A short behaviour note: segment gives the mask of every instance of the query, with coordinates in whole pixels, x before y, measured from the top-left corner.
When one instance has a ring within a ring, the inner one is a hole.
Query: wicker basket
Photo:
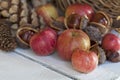
[[[53,0],[54,4],[56,4],[61,10],[65,11],[66,8],[70,5],[78,2],[79,3],[86,3],[92,6],[95,11],[104,11],[108,13],[113,19],[116,19],[116,17],[120,16],[120,0]]]

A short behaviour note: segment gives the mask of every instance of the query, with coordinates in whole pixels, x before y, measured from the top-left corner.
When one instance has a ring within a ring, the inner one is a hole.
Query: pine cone
[[[15,49],[16,48],[16,44],[14,38],[10,37],[11,36],[6,36],[4,37],[0,36],[0,49],[4,51],[11,51]]]
[[[15,38],[12,37],[10,28],[9,27],[7,24],[8,23],[2,22],[4,23],[0,23],[0,49],[6,51],[11,51],[15,49],[17,45],[16,46]]]
[[[38,6],[46,4],[48,0],[31,0],[34,7],[38,7]]]
[[[10,28],[11,28],[12,32],[12,35],[15,36],[16,32],[20,26],[28,24],[32,24],[33,28],[38,29],[40,29],[41,21],[40,23],[40,18],[37,14],[35,10],[35,6],[35,2],[40,2],[38,3],[42,2],[46,3],[45,2],[44,0],[0,0],[0,14],[2,17],[6,19],[12,24]],[[42,4],[42,3],[38,5],[36,6],[38,6]],[[32,3],[33,1],[34,3]]]
[[[16,38],[17,40],[17,33],[16,33],[20,27],[24,27],[26,25],[30,24],[32,28],[36,29],[37,30],[38,30],[44,26],[42,26],[43,24],[43,19],[39,16],[37,14],[35,8],[46,3],[48,1],[46,0],[0,0],[0,17],[2,17],[2,18],[7,20],[9,23],[10,21],[10,23],[9,27],[11,31],[10,35],[10,36],[8,36],[9,34],[9,32],[7,33],[5,33],[10,30],[8,29],[7,31],[6,26],[5,29],[6,31],[3,32],[2,29],[4,28],[2,27],[7,25],[0,25],[2,26],[1,32],[2,31],[2,34],[0,34],[0,38],[1,40],[0,45],[1,43],[0,48],[3,50],[9,51],[10,50],[16,46],[15,45],[17,44],[15,43],[14,45],[13,41],[14,43],[15,41],[16,40],[16,42],[17,42]],[[11,37],[11,35],[16,39],[15,40],[8,38]],[[13,43],[13,46],[12,48],[12,44],[11,43]],[[9,47],[7,46],[11,46],[11,48]],[[17,45],[18,47],[18,42]],[[3,36],[4,34],[4,38]],[[4,43],[3,41],[4,39]],[[8,49],[6,48],[10,48]]]

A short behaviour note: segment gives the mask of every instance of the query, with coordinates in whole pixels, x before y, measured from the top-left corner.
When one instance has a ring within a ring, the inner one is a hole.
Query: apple
[[[120,50],[120,41],[119,37],[112,33],[109,33],[105,35],[102,40],[102,46],[104,50],[111,51],[115,52],[116,51]]]
[[[78,49],[76,49],[73,53],[71,61],[72,61],[72,65],[74,69],[80,72],[85,73],[90,73],[91,72],[97,67],[98,63],[98,57],[95,52],[90,51],[86,51]]]
[[[72,54],[74,50],[78,48],[84,50],[89,50],[90,46],[90,40],[87,34],[81,30],[72,29],[68,29],[64,31],[59,35],[57,42],[57,48],[58,54],[63,60],[70,61],[71,59]]]
[[[54,51],[56,47],[57,35],[57,34],[53,29],[46,27],[48,28],[43,29],[42,31],[38,33],[33,35],[30,40],[30,45],[31,49],[35,52],[35,54],[42,56],[46,56],[52,54]]]
[[[36,10],[36,11],[39,17],[40,15],[41,19],[42,17],[44,21],[48,26],[53,20],[53,19],[57,19],[59,15],[57,9],[56,10],[55,6],[51,5],[53,4],[48,3],[46,4],[45,4],[41,6],[39,6]]]

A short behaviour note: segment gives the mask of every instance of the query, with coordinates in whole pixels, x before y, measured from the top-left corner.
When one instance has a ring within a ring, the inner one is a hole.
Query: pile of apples
[[[55,51],[57,52],[59,57],[63,60],[67,61],[71,61],[73,68],[78,71],[84,73],[88,73],[94,70],[98,65],[98,55],[94,52],[90,50],[91,44],[90,38],[89,37],[85,32],[80,29],[76,29],[75,27],[76,25],[72,24],[72,22],[77,23],[77,26],[81,25],[80,24],[80,21],[83,16],[87,16],[87,17],[90,21],[94,15],[94,11],[90,5],[86,4],[77,4],[79,3],[71,5],[66,9],[65,15],[62,19],[58,19],[62,16],[59,16],[58,10],[51,4],[46,4],[37,8],[36,10],[39,16],[42,17],[43,17],[45,24],[46,22],[45,28],[44,28],[37,33],[32,36],[30,40],[30,46],[31,48],[35,53],[36,54],[40,56],[47,56],[51,54]],[[50,23],[54,21],[54,20],[58,20],[64,23],[64,20],[70,16],[70,15],[74,15],[75,13],[75,16],[72,16],[77,18],[77,20],[74,20],[70,23],[66,25],[71,25],[66,29],[62,31],[62,32],[58,34],[58,31],[55,30],[50,27]],[[114,38],[115,35],[107,34],[105,38],[104,36],[103,43],[103,48],[108,50],[112,49],[112,50],[116,48],[117,45],[117,50],[119,50],[120,48],[120,39],[117,37]],[[112,37],[113,40],[109,39]],[[79,17],[76,16],[79,15]],[[109,43],[110,47],[108,45]],[[117,44],[114,44],[115,43]]]

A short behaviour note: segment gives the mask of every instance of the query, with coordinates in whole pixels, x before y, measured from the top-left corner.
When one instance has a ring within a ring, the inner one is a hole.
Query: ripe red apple
[[[93,16],[94,12],[93,8],[89,5],[87,4],[76,3],[74,4],[73,4],[67,7],[69,8],[66,9],[65,16],[66,18],[72,14],[79,14],[81,17],[86,15],[90,21]]]
[[[67,29],[69,30],[66,30],[59,35],[57,42],[57,47],[58,55],[64,60],[70,61],[71,59],[72,54],[75,49],[78,48],[84,50],[89,50],[90,46],[90,40],[87,34],[81,30],[71,29]]]
[[[86,51],[78,49],[76,49],[73,53],[72,57],[71,61],[72,59],[72,65],[74,69],[80,72],[84,73],[88,73],[92,71],[97,67],[98,63],[98,55],[97,57],[96,53],[90,51]]]
[[[49,28],[44,28],[46,29],[42,29],[44,30],[32,36],[30,40],[30,45],[31,49],[35,52],[35,54],[43,56],[49,55],[53,53],[55,49],[56,45],[57,38],[57,34],[53,29]]]
[[[109,33],[105,35],[102,40],[102,45],[103,49],[104,49],[108,51],[110,51],[108,50],[115,52],[113,51],[117,51],[120,50],[120,41],[119,36],[118,38],[115,34]]]
[[[49,23],[53,21],[52,19],[54,19],[58,18],[58,12],[56,8],[55,9],[55,5],[54,7],[53,5],[48,3],[48,4],[43,5],[37,8],[37,10],[36,10],[38,15],[41,17],[43,17],[44,22],[48,24],[49,26]]]

